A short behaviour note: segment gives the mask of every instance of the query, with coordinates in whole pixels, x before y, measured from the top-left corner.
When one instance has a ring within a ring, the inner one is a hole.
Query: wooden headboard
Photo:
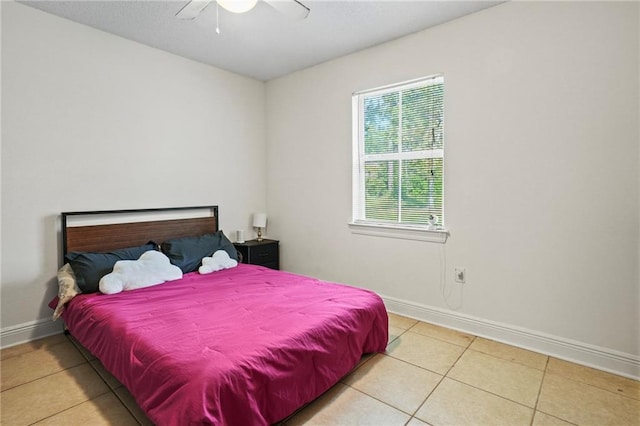
[[[173,238],[193,236],[216,232],[218,228],[218,206],[195,206],[193,207],[182,207],[146,209],[69,212],[61,212],[62,224],[62,259],[68,252],[77,251],[83,251],[100,252],[142,245],[150,241],[154,241],[159,244],[166,240]],[[83,226],[69,226],[69,220],[73,217],[97,217],[104,218],[105,222],[112,221],[118,217],[127,217],[133,215],[184,213],[184,211],[208,210],[212,213],[208,216],[190,218],[136,221],[125,223],[111,223]]]

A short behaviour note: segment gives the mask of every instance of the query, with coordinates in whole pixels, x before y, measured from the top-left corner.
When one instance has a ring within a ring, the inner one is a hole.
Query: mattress
[[[214,424],[219,425],[250,425],[271,424],[283,419],[327,390],[351,370],[365,353],[385,351],[388,337],[388,320],[386,310],[379,296],[370,291],[252,265],[241,264],[235,268],[204,275],[189,273],[182,279],[151,287],[111,295],[89,294],[76,296],[68,305],[63,317],[71,334],[103,363],[106,368],[132,393],[138,404],[157,425]]]

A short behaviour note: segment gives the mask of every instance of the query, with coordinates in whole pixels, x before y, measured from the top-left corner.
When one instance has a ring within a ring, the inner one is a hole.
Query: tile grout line
[[[80,343],[75,344],[71,339],[69,334],[67,337],[74,347],[81,355],[100,379],[106,386],[110,393],[112,393],[134,420],[136,422],[140,425],[142,425],[142,423],[135,415],[132,411],[123,400],[115,391],[118,388],[112,389],[111,387],[105,378],[104,378],[93,364],[87,357],[78,347],[77,345],[80,345]],[[98,362],[102,365],[101,361],[99,359],[95,358]],[[121,387],[125,387],[124,386],[121,382]],[[104,366],[102,367],[106,370]],[[108,370],[106,371],[110,374]]]
[[[484,392],[502,399],[519,405],[527,408],[533,410],[535,415],[536,407],[530,407],[522,403],[508,398],[485,389],[480,388],[476,386],[462,381],[449,376],[448,375],[451,370],[462,356],[469,350],[474,351],[472,352],[482,353],[469,348],[467,348],[460,356],[456,361],[449,369],[444,377],[446,377],[451,380],[470,387],[477,390]],[[483,353],[485,355],[490,356],[499,360],[507,362],[513,362],[507,360]],[[543,372],[543,378],[544,376],[544,370]],[[542,380],[540,385],[542,385]],[[541,371],[536,369],[534,370]]]
[[[509,362],[540,371],[546,372],[550,360],[552,356],[543,353],[530,350],[492,340],[493,339],[485,339],[487,340],[495,342],[518,349],[540,355],[545,356],[547,359],[544,370],[516,361],[499,357],[493,354],[470,348],[471,344],[479,337],[471,334],[475,338],[465,347],[465,351],[469,349],[475,352],[483,354],[504,361]],[[590,386],[595,388],[600,389],[619,396],[640,401],[640,398],[635,398],[631,396],[617,393],[606,388],[574,379],[558,373],[550,372],[549,373],[572,381],[578,383]],[[424,321],[417,321],[417,323],[405,330],[417,335],[430,338],[458,346],[463,347],[459,344],[430,335],[422,334],[410,330],[420,322],[456,332],[458,331]],[[630,379],[616,374],[586,366],[577,363],[576,365],[587,368],[591,368],[598,372],[609,374],[615,377],[620,377],[634,381],[639,382],[638,380]],[[459,332],[464,334],[471,335],[467,333]]]
[[[382,400],[359,389],[354,387],[349,384],[344,382],[341,379],[340,383],[351,389],[386,405],[394,409],[410,416],[409,421],[413,416],[409,413]],[[367,362],[371,359],[379,355],[388,356],[384,353],[378,353],[371,357],[351,372],[346,375],[345,377],[349,376]],[[406,362],[406,361],[399,360],[397,361]],[[406,363],[410,365],[414,364]],[[395,358],[394,359],[398,360]]]
[[[551,357],[534,351],[529,351],[546,357],[545,365],[544,369],[537,368],[527,364],[498,356],[471,348],[471,344],[477,339],[476,335],[472,341],[449,369],[443,378],[416,411],[412,417],[422,421],[422,420],[414,416],[440,384],[445,377],[467,386],[492,395],[502,399],[532,410],[532,415],[530,424],[532,425],[535,418],[535,415],[538,411],[544,414],[571,424],[574,424],[569,421],[542,411],[538,410],[538,404],[542,389],[543,382],[548,373],[570,381],[596,389],[605,391],[611,394],[623,397],[629,400],[639,400],[631,396],[619,394],[607,388],[602,387],[559,374],[548,371],[548,367]],[[501,361],[510,363],[542,372],[542,376],[539,387],[534,408],[522,403],[494,393],[489,391],[453,378],[448,375],[451,370],[468,349],[469,350]],[[434,339],[451,344],[455,344],[450,341],[444,340],[434,336],[426,335],[407,329],[411,333]],[[441,374],[420,366],[388,354],[388,356],[433,373]]]
[[[458,383],[472,388],[483,392],[499,398],[504,400],[518,405],[529,409],[536,412],[536,408],[529,406],[517,401],[508,398],[504,396],[500,395],[488,390],[480,388],[476,386],[472,385],[451,377],[446,377],[449,379]]]
[[[441,378],[431,391],[412,413],[410,413],[392,405],[374,396],[341,381],[342,384],[362,394],[386,405],[409,416],[409,418],[405,424],[405,425],[415,417],[415,414],[429,397],[441,382],[445,376],[425,368],[392,356],[387,353],[385,348],[385,352],[379,353],[371,357],[355,369],[354,372],[371,359],[379,355],[387,356],[396,360],[440,376]],[[392,342],[408,331],[410,330],[408,328],[390,342],[387,343],[387,347]],[[413,334],[419,334],[418,332]]]
[[[431,373],[443,376],[443,374],[429,369],[400,358],[394,356],[386,352],[384,354],[389,357],[394,359],[408,364],[412,366],[420,368]]]
[[[446,343],[463,349],[463,351],[453,364],[454,366],[457,361],[466,351],[477,336],[473,336],[472,341],[466,346],[464,346],[430,336],[427,336],[419,333],[411,332],[413,334],[423,337],[431,338],[440,342]],[[443,374],[429,369],[406,360],[397,357],[387,352],[386,348],[384,354],[399,361],[401,361],[411,365],[436,374],[443,376]],[[398,336],[393,340],[387,344],[387,347],[394,341],[406,332],[410,332],[410,330],[405,330],[405,332]],[[448,373],[448,369],[446,374]]]
[[[603,391],[616,396],[640,402],[640,399],[625,395],[617,393],[606,388],[582,381],[557,373],[549,371],[548,374],[576,383],[581,385],[588,386],[595,389]],[[623,377],[621,376],[613,375],[617,377]],[[606,374],[612,374],[611,372]]]
[[[557,415],[546,413],[548,412],[541,411],[536,409],[535,412],[537,413],[541,413],[553,418],[561,421],[570,425],[575,426],[579,426],[579,425],[570,421],[557,416]]]
[[[536,413],[538,410],[538,406],[540,399],[541,394],[543,385],[544,384],[544,380],[546,376],[550,358],[548,355],[545,364],[545,366],[537,394],[536,399],[534,406],[534,410],[532,418],[529,426],[533,426],[533,424],[535,417]]]
[[[67,339],[86,361],[102,382],[107,386],[108,392],[112,393],[125,409],[138,424],[142,425],[141,421],[136,417],[132,411],[127,405],[120,397],[115,391],[115,390],[119,388],[112,389],[106,379],[104,378],[93,364],[92,361],[98,361],[102,365],[101,361],[97,358],[89,359],[88,355],[91,353],[85,348],[67,331],[64,333]],[[80,349],[81,346],[87,353]],[[125,387],[124,386],[121,382],[121,387]]]
[[[359,389],[355,388],[348,384],[342,383],[342,384],[351,389],[358,392],[363,395],[383,404],[393,409],[409,416],[409,421],[413,416],[409,413],[382,400],[374,396],[370,395],[363,391]]]
[[[109,393],[109,391],[106,392],[98,395],[97,394],[94,398],[88,399],[87,399],[76,404],[68,407],[62,410],[44,417],[39,419],[33,423],[29,423],[30,426],[35,425],[45,420],[70,410],[92,400],[96,399]]]
[[[471,344],[478,337],[474,335],[467,334],[468,336],[472,336],[473,338],[469,343],[468,345],[464,346],[457,343],[455,343],[449,340],[442,339],[442,338],[416,332],[409,329],[405,332],[410,332],[416,335],[433,339],[442,342],[450,344],[467,349],[468,349]],[[450,330],[455,331],[455,330],[445,328],[446,330]],[[432,325],[434,324],[426,323],[424,324],[428,324]]]
[[[65,335],[67,339],[74,347],[80,354],[80,355],[90,363],[92,361],[97,358],[94,356],[85,348],[67,331]],[[89,359],[89,355],[93,356],[93,359]]]
[[[543,379],[546,377],[548,366],[552,357],[539,352],[529,350],[510,345],[504,345],[509,346],[546,357],[545,367],[541,369],[517,361],[499,357],[491,353],[481,351],[471,348],[471,342],[465,351],[470,350],[502,361],[511,363],[528,368],[543,372]],[[639,401],[640,399],[627,395],[617,393],[609,389],[579,380],[557,373],[548,371],[549,374],[555,375],[577,383],[585,385],[608,392],[615,395]],[[595,371],[610,374],[615,377],[624,377],[615,374],[596,369],[594,369]],[[472,342],[476,340],[477,336],[474,336],[474,340]],[[541,388],[538,393],[538,398],[540,393]],[[453,344],[453,343],[445,341],[445,342]],[[536,401],[536,408],[537,406],[537,399]],[[430,335],[425,337],[431,337]],[[437,339],[443,341],[445,340]],[[436,339],[438,338],[432,337]]]
[[[118,393],[115,392],[115,390],[111,390],[111,391],[118,400],[124,407],[127,410],[134,420],[136,422],[141,426],[144,424],[136,417],[136,416],[128,406],[123,400]],[[146,413],[140,408],[143,412],[146,417]]]
[[[32,380],[2,390],[0,394],[12,389],[15,389],[21,386],[32,383],[38,380],[49,377],[79,366],[89,363],[84,356],[80,354],[85,361],[75,365],[69,366],[60,370],[44,375]],[[29,354],[41,350],[49,350],[49,348],[67,343],[69,339],[57,343],[28,351],[14,356],[8,357],[2,360],[2,363],[10,359]],[[80,405],[92,399],[88,399],[57,412],[51,414],[39,419],[29,425],[32,425],[57,415]],[[107,393],[107,392],[96,396],[96,398]],[[77,350],[74,344],[71,345]]]
[[[39,347],[25,352],[10,356],[6,357],[7,358],[0,359],[0,362],[5,362],[10,359],[22,356],[41,350],[47,350],[52,347],[67,343],[65,342],[67,341],[62,341],[57,343],[56,343],[46,346]],[[6,350],[11,349],[11,347],[9,348],[3,349],[3,351]],[[27,342],[25,343],[29,343],[31,342]],[[42,339],[46,339],[46,336],[45,338]],[[15,345],[18,346],[20,345]]]
[[[546,361],[545,364],[545,368],[540,369],[540,368],[533,367],[522,362],[501,357],[495,355],[491,353],[486,352],[471,348],[467,348],[476,353],[491,357],[498,360],[515,364],[519,366],[525,367],[531,369],[543,372],[546,370]],[[541,354],[537,352],[529,351],[543,356],[549,358],[547,355]]]
[[[542,384],[545,374],[545,370],[542,370],[526,365],[513,361],[502,358],[489,354],[472,349],[468,348],[470,351],[484,355],[500,361],[517,365],[523,367],[538,371],[543,373],[543,375],[540,382],[540,386],[538,390],[538,394],[536,398],[536,402],[533,407],[531,407],[523,403],[498,394],[486,389],[481,388],[477,386],[449,376],[447,376],[449,379],[473,388],[490,394],[511,402],[515,403],[519,405],[533,410],[535,415],[537,405],[537,401],[541,390]],[[448,374],[451,369],[446,373]]]
[[[415,417],[416,413],[417,413],[440,385],[448,374],[458,361],[468,349],[469,347],[478,336],[473,336],[473,339],[469,343],[469,344],[461,353],[456,359],[434,387],[431,391],[422,402],[418,406],[412,415],[412,419],[414,417],[421,421],[427,422],[417,417]],[[431,370],[426,370],[429,371]]]
[[[407,423],[408,423],[414,418],[418,420],[424,421],[415,415],[440,385],[445,377],[457,382],[506,401],[514,403],[531,411],[530,425],[532,425],[536,414],[539,400],[541,393],[543,383],[546,376],[550,357],[546,355],[533,351],[531,352],[545,356],[545,365],[543,369],[537,368],[527,364],[470,348],[477,337],[472,335],[473,338],[460,355],[447,371],[444,375],[419,365],[414,364],[406,360],[398,358],[384,351],[384,355],[407,364],[441,376],[440,380],[424,400],[413,413]],[[448,375],[459,360],[468,350],[484,355],[503,362],[509,363],[533,370],[542,372],[536,397],[536,401],[532,407],[520,402],[464,382],[453,378]],[[417,323],[405,330],[388,343],[390,344],[407,332],[441,341],[450,344],[457,345],[450,341],[444,340],[433,336],[421,334],[411,330]],[[387,405],[406,413],[406,412],[358,389],[351,387],[358,391]],[[568,423],[573,424],[561,418],[540,411],[540,412]],[[600,389],[599,387],[587,384],[587,385]],[[582,384],[586,384],[581,382],[575,381]],[[630,397],[626,398],[635,399]]]
[[[394,338],[387,343],[387,347],[393,342],[399,338],[407,332],[409,330],[403,330],[402,333],[399,334]],[[385,349],[386,351],[386,348]]]
[[[78,367],[84,364],[88,364],[88,361],[83,361],[81,363],[67,367],[57,371],[52,372],[36,378],[19,384],[2,390],[0,393],[3,393],[10,390],[15,389],[21,386],[29,384],[41,379],[46,378],[70,369]]]
[[[3,393],[8,390],[31,383],[44,378],[50,377],[56,374],[87,364],[95,371],[95,370],[88,360],[86,358],[77,348],[73,343],[68,340],[71,343],[74,349],[77,350],[81,357],[85,361],[54,372],[20,384],[7,389],[2,390]],[[101,396],[105,395],[111,391],[107,383],[107,392],[102,393],[90,399],[87,399],[76,404],[39,419],[29,425],[37,424],[42,421],[55,416]],[[66,340],[47,347],[43,349],[48,349],[54,346],[65,344]],[[26,352],[17,356],[28,354],[44,348],[38,348],[31,351]],[[103,378],[96,371],[97,377]],[[12,356],[6,359],[14,358]]]

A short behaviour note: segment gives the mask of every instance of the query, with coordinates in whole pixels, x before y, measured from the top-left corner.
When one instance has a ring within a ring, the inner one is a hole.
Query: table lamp
[[[260,242],[263,240],[262,235],[262,228],[266,228],[267,217],[265,213],[254,213],[253,216],[253,227],[258,229],[257,230],[257,241]]]

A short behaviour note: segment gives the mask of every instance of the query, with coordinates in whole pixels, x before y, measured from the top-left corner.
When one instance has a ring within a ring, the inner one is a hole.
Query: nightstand
[[[243,243],[234,243],[236,250],[242,254],[242,263],[265,266],[275,270],[279,269],[279,241],[277,240],[264,239],[259,242],[256,239],[247,241]]]

